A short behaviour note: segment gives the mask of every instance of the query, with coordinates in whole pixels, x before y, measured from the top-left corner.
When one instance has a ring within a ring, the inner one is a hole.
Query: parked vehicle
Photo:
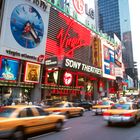
[[[80,101],[74,102],[76,106],[83,107],[85,109],[91,110],[92,108],[92,103],[88,101],[83,100],[85,101]]]

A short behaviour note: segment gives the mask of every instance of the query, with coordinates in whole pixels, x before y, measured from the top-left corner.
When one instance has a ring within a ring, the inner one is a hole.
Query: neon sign
[[[57,37],[58,41],[59,39],[60,48],[69,48],[69,52],[68,50],[66,54],[68,54],[74,51],[74,50],[83,46],[86,46],[87,45],[84,40],[83,40],[78,37],[79,36],[71,37],[69,33],[73,23],[75,22],[71,21],[66,31],[64,31],[63,27],[58,34]]]
[[[84,13],[84,1],[82,0],[73,0],[73,3],[74,7],[77,12],[77,13],[82,14]]]
[[[65,85],[67,86],[71,85],[73,77],[71,73],[67,72],[65,72],[64,75],[63,80]]]
[[[83,71],[84,72],[96,74],[101,75],[102,74],[102,70],[98,68],[88,65],[84,63],[73,60],[74,59],[65,58],[64,61],[64,66],[65,68],[69,68],[73,70]]]

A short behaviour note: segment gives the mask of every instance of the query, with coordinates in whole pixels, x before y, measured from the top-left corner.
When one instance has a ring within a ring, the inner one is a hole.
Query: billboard
[[[114,34],[114,39],[117,44],[115,47],[115,63],[118,67],[122,67],[122,47],[121,42],[118,37]]]
[[[96,17],[95,5],[95,1],[88,0],[84,1],[86,0],[48,0],[48,2],[49,2],[54,6],[60,10],[64,12],[79,22],[88,27],[91,29],[96,29],[96,25],[95,23],[96,19],[97,15]]]
[[[91,37],[91,31],[88,29],[79,24],[71,18],[56,10],[52,8],[51,7],[50,14],[48,30],[48,33],[46,47],[46,58],[48,58],[54,56],[64,56],[75,57],[79,59],[85,58],[85,61],[87,61],[89,54],[85,53],[87,49],[89,49]]]
[[[65,56],[64,60],[63,65],[64,68],[68,68],[74,71],[77,71],[89,73],[93,74],[102,75],[102,70],[99,68],[93,67],[92,65],[88,65],[84,63],[73,59],[67,58]]]
[[[101,64],[99,64],[101,60],[100,59],[99,57],[101,53],[101,46],[100,48],[97,44],[95,47],[94,41],[95,42],[94,38],[94,34],[87,28],[83,26],[77,22],[75,20],[52,8],[50,10],[50,15],[48,29],[48,33],[46,45],[46,58],[50,58],[53,56],[58,58],[58,61],[63,60],[61,59],[65,57],[64,56],[71,58],[73,58],[76,60],[82,60],[83,63],[97,67],[101,69]],[[61,66],[61,63],[58,63],[58,65],[60,64]]]
[[[103,77],[112,79],[116,79],[115,74],[115,66],[114,51],[114,47],[110,44],[104,39],[102,39],[102,43],[103,55]]]
[[[115,48],[115,76],[118,77],[124,78],[123,77],[123,70],[124,72],[123,68],[122,55],[122,45],[120,40],[114,33],[114,39],[116,43]]]
[[[0,51],[0,54],[7,55],[5,56],[10,56],[21,59],[26,60],[28,60],[36,62],[38,61],[38,57],[45,54],[45,46],[47,34],[48,22],[49,12],[48,14],[49,8],[50,7],[46,5],[48,4],[44,2],[44,4],[41,0],[37,1],[42,3],[41,4],[45,6],[45,4],[47,8],[42,7],[37,3],[34,2],[36,1],[20,0],[16,0],[12,1],[10,0],[6,0],[5,2],[4,15],[2,30],[3,34],[2,35],[2,43]]]
[[[39,83],[40,73],[40,71],[41,65],[39,64],[28,62],[26,62],[26,66],[25,70],[24,81],[26,82]]]
[[[6,58],[2,57],[1,61],[0,74],[0,79],[3,80],[17,80],[18,78],[19,63],[19,61],[17,60],[12,59],[8,58]]]

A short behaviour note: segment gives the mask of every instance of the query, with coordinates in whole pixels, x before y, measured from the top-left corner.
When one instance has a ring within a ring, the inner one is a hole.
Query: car
[[[98,115],[98,114],[102,115],[104,111],[105,111],[111,108],[111,107],[114,103],[114,102],[106,98],[105,97],[102,101],[97,104],[92,106],[92,114],[94,115]]]
[[[137,108],[136,104],[131,103],[133,102],[129,102],[119,101],[121,102],[115,104],[111,107],[112,108],[108,110],[103,113],[103,117],[106,122],[107,120],[108,125],[110,125],[114,123],[130,123],[134,125],[136,125],[137,122],[140,118],[140,112]]]
[[[75,104],[71,102],[64,101],[57,103],[52,106],[53,107],[47,108],[45,110],[50,113],[55,114],[65,115],[66,117],[67,118],[71,118],[69,117],[80,115],[78,116],[83,116],[83,114],[85,110],[84,108],[75,106]]]
[[[77,101],[73,103],[76,103],[74,104],[80,107],[84,107],[82,108],[90,110],[92,109],[92,103],[88,101]]]
[[[0,108],[0,139],[4,138],[20,140],[26,140],[28,135],[34,133],[41,131],[55,129],[56,131],[60,131],[65,121],[66,120],[64,115],[51,115],[49,114],[40,107],[39,106],[29,105],[15,105],[13,106],[5,106]]]
[[[117,102],[122,101],[127,102],[131,102],[130,98],[126,97],[120,97],[119,101]]]

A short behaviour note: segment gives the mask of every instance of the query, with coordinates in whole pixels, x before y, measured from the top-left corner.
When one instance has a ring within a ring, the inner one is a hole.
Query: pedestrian
[[[13,103],[10,105],[14,106],[15,104],[15,102],[11,102]]]

